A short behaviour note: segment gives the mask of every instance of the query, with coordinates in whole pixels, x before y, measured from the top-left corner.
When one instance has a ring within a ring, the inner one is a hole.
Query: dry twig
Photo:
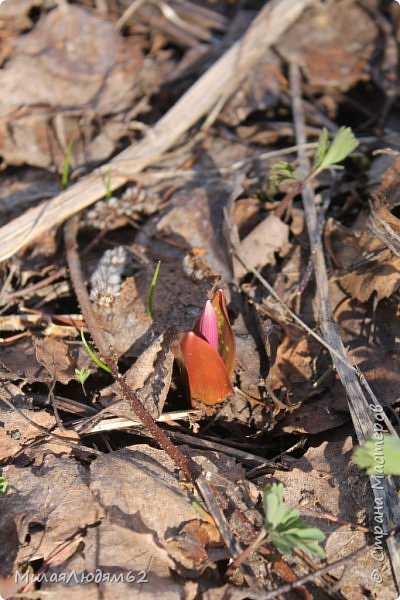
[[[159,160],[163,153],[173,146],[183,135],[216,105],[223,94],[228,90],[232,93],[264,54],[267,48],[277,41],[285,31],[315,0],[274,0],[266,4],[243,37],[237,42],[205,73],[147,133],[143,140],[127,148],[106,165],[95,171],[48,202],[29,210],[0,229],[0,262],[9,257],[51,228],[59,224],[104,196],[108,187],[111,192],[122,186],[137,173]],[[109,187],[105,182],[109,177]]]
[[[116,383],[120,389],[122,397],[128,401],[134,413],[152,435],[160,446],[183,472],[189,481],[195,480],[196,465],[184,456],[180,450],[174,445],[165,433],[161,430],[142,404],[139,398],[130,387],[123,376],[119,373],[117,358],[105,340],[97,322],[83,279],[77,248],[78,217],[73,217],[65,226],[64,234],[68,264],[71,278],[87,327],[99,351],[102,358],[111,371]]]
[[[127,400],[135,414],[154,438],[159,445],[182,471],[187,479],[195,484],[212,516],[229,551],[233,557],[239,555],[242,551],[240,546],[230,531],[227,521],[208,483],[209,472],[199,474],[199,467],[195,462],[185,456],[173,443],[165,433],[161,430],[142,404],[139,398],[127,383],[125,379],[119,372],[117,360],[112,350],[107,344],[101,332],[92,308],[88,293],[84,284],[77,248],[78,217],[74,217],[65,224],[64,234],[68,263],[71,279],[88,329],[103,361],[109,367],[123,398]],[[257,587],[254,575],[249,565],[242,565],[250,586]]]
[[[292,583],[287,584],[273,591],[267,593],[260,596],[260,600],[272,600],[290,592],[291,591],[300,587],[306,583],[313,581],[318,577],[320,577],[341,566],[352,564],[354,560],[361,556],[373,546],[374,542],[365,545],[350,554],[327,565],[303,577]],[[399,528],[396,528],[388,533],[386,537],[387,544],[392,538],[398,534]]]
[[[302,194],[305,217],[310,241],[311,251],[314,255],[314,269],[320,326],[324,340],[329,344],[329,350],[334,364],[340,379],[346,391],[350,412],[358,440],[361,444],[365,438],[374,434],[374,417],[372,413],[370,402],[364,394],[357,372],[348,361],[345,348],[338,331],[335,321],[329,295],[328,278],[323,250],[319,242],[319,226],[312,185],[308,184],[303,188]],[[376,486],[376,477],[371,477],[371,485],[376,505],[385,507],[382,513],[384,523],[383,527],[386,532],[393,529],[400,525],[400,514],[399,503],[395,486],[391,478],[383,477]],[[305,142],[304,123],[304,115],[301,98],[300,77],[300,69],[295,63],[290,66],[290,79],[297,144],[299,145],[298,155],[301,168],[305,174],[309,171],[309,161],[300,145]],[[397,585],[400,589],[400,535],[389,537],[387,542],[394,575]],[[392,427],[392,433],[397,434]]]

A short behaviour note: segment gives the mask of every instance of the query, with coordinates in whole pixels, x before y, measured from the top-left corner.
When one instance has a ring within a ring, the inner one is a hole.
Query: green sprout
[[[8,484],[5,478],[4,477],[0,477],[0,495],[1,495],[5,494],[7,490]]]
[[[147,300],[147,313],[151,319],[153,316],[153,301],[154,293],[158,278],[161,264],[161,263],[160,259],[157,263],[150,286],[148,291]]]
[[[112,195],[111,184],[111,170],[108,170],[106,177],[106,191],[105,198],[107,204]]]
[[[91,374],[91,370],[89,368],[85,368],[81,369],[75,368],[75,377],[80,383],[82,387],[83,391],[86,397],[86,391],[84,387],[84,384]]]
[[[62,174],[61,179],[61,186],[63,190],[67,187],[69,181],[70,171],[71,155],[72,153],[73,143],[72,141],[68,144],[65,156]]]
[[[324,550],[318,544],[326,538],[321,530],[317,528],[308,527],[301,518],[299,511],[288,506],[283,499],[283,485],[274,483],[265,485],[263,493],[263,500],[265,516],[264,533],[282,554],[290,554],[292,550],[296,548],[321,558],[325,556]]]
[[[400,439],[392,435],[376,432],[373,437],[369,437],[362,446],[358,446],[353,452],[353,461],[361,468],[366,470],[368,475],[400,475]]]
[[[323,127],[319,140],[312,172],[313,178],[323,170],[332,168],[337,169],[343,168],[338,164],[348,157],[355,149],[359,144],[350,127],[341,127],[330,144],[328,142],[329,133],[327,129]]]
[[[234,562],[236,569],[247,558],[253,553],[266,541],[271,543],[283,554],[290,554],[295,548],[320,558],[324,558],[325,554],[324,550],[319,545],[326,537],[320,529],[308,527],[301,518],[299,511],[285,504],[283,498],[283,485],[274,483],[265,485],[263,493],[263,500],[265,516],[264,526],[254,540],[241,554]]]
[[[82,327],[80,331],[82,341],[86,351],[89,356],[96,365],[100,368],[109,373],[111,373],[111,369],[104,363],[99,359],[89,345],[84,335]]]
[[[270,182],[277,186],[286,183],[290,183],[299,186],[303,186],[308,182],[313,179],[322,171],[328,169],[339,169],[343,168],[339,164],[352,153],[359,144],[350,127],[341,127],[334,137],[330,144],[329,141],[329,131],[325,128],[322,129],[315,154],[313,166],[309,174],[302,180],[299,171],[292,164],[285,161],[281,161],[273,164],[270,170],[269,177]]]
[[[269,179],[273,184],[278,185],[295,182],[299,181],[300,175],[298,170],[292,164],[285,161],[280,161],[273,164],[270,170],[269,175]]]

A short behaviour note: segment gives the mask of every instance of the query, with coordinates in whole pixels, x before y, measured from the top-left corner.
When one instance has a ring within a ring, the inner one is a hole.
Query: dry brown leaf
[[[373,200],[371,208],[371,213],[369,221],[369,228],[385,245],[388,248],[398,257],[400,257],[400,219],[396,217],[395,210],[400,206],[400,178],[399,176],[400,162],[399,156],[386,171],[379,189],[373,195]]]
[[[256,197],[249,197],[247,198],[240,199],[235,202],[233,208],[233,220],[238,229],[240,237],[244,237],[249,234],[252,229],[258,224],[260,212],[262,207],[261,201]]]
[[[345,91],[356,84],[363,76],[363,72],[374,48],[374,42],[378,33],[375,23],[363,8],[351,0],[341,0],[317,5],[311,14],[307,11],[277,44],[278,49],[288,62],[295,62],[301,65],[310,84],[319,88],[334,88]]]
[[[74,370],[69,353],[69,348],[65,341],[53,337],[49,338],[35,339],[35,351],[37,361],[46,368],[52,381],[58,381],[65,384],[75,377]]]
[[[349,352],[350,356],[359,367],[379,399],[385,404],[394,405],[400,398],[400,358],[399,353],[395,350],[391,351],[383,347],[375,347],[362,346]]]
[[[362,304],[350,297],[337,294],[333,285],[331,298],[334,298],[335,314],[342,340],[348,350],[350,361],[358,366],[369,382],[382,403],[391,405],[399,399],[400,379],[400,357],[398,351],[398,340],[400,336],[400,321],[398,317],[398,300],[396,295],[381,302],[371,311],[371,306],[367,304]],[[342,389],[335,401],[335,406],[339,410],[343,410],[341,399],[343,395]],[[337,396],[336,384],[330,391]]]
[[[74,536],[88,525],[96,523],[105,512],[94,500],[83,478],[83,472],[79,464],[67,457],[58,457],[44,452],[41,465],[33,468],[27,467],[21,468],[11,465],[4,469],[4,475],[9,483],[9,489],[3,500],[4,511],[1,517],[1,532],[8,532],[1,547],[0,571],[2,576],[14,574],[19,565],[38,557],[48,557],[58,548],[60,543]],[[30,527],[32,523],[36,524],[35,528]],[[26,537],[30,530],[30,537]],[[22,543],[26,539],[30,541]]]
[[[26,163],[37,166],[48,167],[56,165],[62,169],[68,142],[74,141],[72,160],[73,165],[93,160],[104,160],[114,149],[114,141],[126,133],[127,129],[125,123],[108,121],[98,136],[96,121],[100,115],[114,115],[133,106],[145,91],[146,86],[154,91],[154,70],[148,62],[143,70],[143,57],[139,44],[121,38],[114,29],[112,23],[81,7],[66,3],[61,5],[42,17],[31,32],[19,38],[16,43],[16,51],[0,74],[0,84],[3,91],[0,100],[0,150],[4,160],[15,165]]]
[[[361,302],[367,302],[371,296],[375,293],[378,301],[391,296],[400,288],[400,258],[394,255],[386,248],[382,250],[382,245],[380,241],[371,237],[370,233],[365,232],[360,240],[360,255],[368,255],[378,249],[377,260],[368,260],[362,265],[341,278],[341,282],[344,288],[351,296],[356,298]]]
[[[3,383],[0,388],[0,403],[2,410],[1,420],[3,424],[0,428],[0,460],[8,460],[14,456],[22,449],[29,446],[31,442],[37,439],[43,438],[44,434],[40,429],[23,417],[23,415],[35,422],[40,427],[52,430],[55,424],[54,416],[44,411],[37,411],[29,410],[29,405],[28,401],[19,388],[15,385],[11,383]],[[2,397],[7,400],[20,409],[23,414],[4,406],[1,402]]]
[[[0,367],[6,370],[2,375],[2,379],[6,378],[13,381],[21,379],[29,383],[33,383],[38,381],[49,382],[51,378],[46,368],[37,362],[36,357],[36,350],[33,338],[26,338],[19,341],[15,344],[11,346],[0,346]]]
[[[281,344],[278,346],[276,359],[269,373],[269,384],[273,390],[282,390],[292,402],[296,403],[306,399],[316,394],[316,390],[313,387],[313,381],[316,377],[314,370],[313,361],[314,357],[319,350],[319,348],[316,342],[306,337],[296,340],[290,338],[286,335]]]
[[[250,268],[261,268],[267,265],[276,265],[275,253],[279,253],[280,256],[284,256],[290,248],[289,239],[289,227],[278,218],[271,214],[260,223],[241,241],[240,248],[240,252],[243,259]],[[237,259],[234,259],[234,269],[235,277],[241,278],[248,272]]]
[[[99,324],[106,338],[116,355],[120,356],[132,348],[137,341],[145,337],[151,326],[152,320],[148,315],[146,309],[146,291],[142,289],[147,281],[149,286],[151,278],[148,274],[145,280],[143,276],[136,282],[134,278],[129,277],[122,283],[119,295],[115,297],[113,303],[109,306],[96,305],[95,308]]]
[[[125,379],[132,390],[136,391],[142,403],[153,418],[157,418],[162,412],[171,382],[174,357],[170,348],[171,338],[174,331],[167,331],[165,335],[160,335],[139,357],[125,374]],[[128,401],[123,400],[112,404],[102,411],[105,414],[111,414],[119,416],[135,416]],[[101,396],[103,405],[109,402],[112,397],[119,396],[118,387],[115,383],[101,390]],[[96,420],[97,420],[101,413],[97,413]]]
[[[331,253],[333,250],[336,262],[348,272],[344,274],[339,273],[339,282],[343,287],[353,298],[357,298],[361,302],[367,302],[375,292],[377,300],[389,297],[394,294],[400,286],[400,259],[384,246],[380,240],[372,235],[367,228],[362,233],[349,231],[329,220],[326,232],[330,239]]]
[[[271,51],[267,51],[261,63],[251,70],[248,76],[227,104],[220,119],[232,126],[236,126],[247,119],[250,114],[259,111],[266,111],[276,106],[280,98],[280,88],[285,79],[279,72],[282,67],[281,62],[275,53]]]
[[[28,562],[38,559],[50,560],[63,543],[79,535],[81,539],[80,552],[73,553],[62,563],[48,567],[47,574],[77,571],[95,573],[98,567],[104,573],[138,575],[142,570],[148,583],[140,585],[137,581],[114,583],[101,583],[104,598],[125,598],[139,589],[142,597],[153,598],[162,593],[165,598],[177,599],[182,597],[182,585],[171,578],[170,570],[174,568],[174,561],[170,558],[164,536],[169,532],[180,527],[182,522],[194,519],[196,515],[188,500],[186,491],[180,487],[173,473],[173,465],[163,452],[144,445],[98,457],[88,468],[68,458],[52,455],[44,450],[41,464],[33,468],[6,467],[3,474],[9,483],[8,492],[2,501],[4,510],[0,517],[1,532],[7,535],[0,549],[0,576],[7,578]],[[42,589],[46,589],[46,597],[57,598],[66,591],[64,585],[42,581]],[[77,598],[83,587],[72,581],[68,588],[68,597]],[[85,597],[90,597],[97,584],[85,585]]]
[[[175,242],[182,250],[195,248],[204,250],[203,260],[214,272],[226,276],[230,274],[228,264],[227,253],[223,250],[225,245],[221,244],[223,219],[223,209],[228,200],[229,190],[225,185],[218,183],[211,188],[204,187],[193,189],[188,188],[182,192],[176,193],[173,198],[172,206],[163,214],[155,220],[155,230],[159,236],[169,237],[170,241]]]
[[[215,526],[197,519],[193,519],[183,525],[177,533],[167,539],[168,547],[169,551],[176,561],[180,563],[185,569],[200,571],[209,563],[209,545],[213,542],[220,542],[220,534]]]

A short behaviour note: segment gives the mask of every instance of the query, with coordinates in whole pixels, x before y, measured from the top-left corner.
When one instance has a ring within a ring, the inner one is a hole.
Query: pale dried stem
[[[174,445],[165,433],[161,430],[142,404],[138,396],[130,387],[123,376],[119,372],[117,359],[113,351],[108,345],[101,331],[90,301],[88,293],[84,284],[77,247],[78,218],[74,217],[65,224],[64,234],[67,257],[71,280],[88,329],[97,347],[102,359],[109,368],[120,390],[122,397],[128,401],[133,411],[160,446],[183,472],[189,481],[193,481],[196,477],[197,465],[183,455],[181,451]]]
[[[302,194],[305,217],[312,253],[314,253],[314,270],[316,285],[316,296],[318,307],[318,316],[323,338],[329,345],[332,361],[346,392],[351,416],[358,440],[362,444],[366,437],[373,435],[375,430],[375,420],[370,401],[364,394],[359,377],[360,371],[355,369],[347,359],[346,352],[335,321],[330,299],[328,278],[323,249],[319,242],[319,226],[312,185],[308,184],[302,189]],[[376,477],[371,477],[371,486],[377,505],[385,507],[382,513],[385,531],[392,530],[400,524],[400,516],[399,501],[393,480],[389,477],[384,477],[376,483]],[[304,115],[301,96],[300,73],[299,67],[295,64],[290,65],[290,81],[293,111],[296,135],[296,140],[299,146],[298,155],[300,166],[305,176],[310,172],[310,165],[307,157],[302,149],[302,144],[306,143]],[[397,585],[400,589],[400,535],[389,537],[387,542],[394,575]],[[382,408],[375,397],[374,406]],[[395,430],[391,427],[392,433],[397,435]],[[365,377],[361,382],[366,383]]]
[[[148,130],[144,139],[126,149],[107,164],[93,172],[51,200],[29,210],[0,229],[0,261],[6,259],[50,229],[105,196],[107,188],[106,182],[109,177],[109,190],[113,191],[122,186],[144,169],[153,164],[202,118],[209,113],[227,91],[233,93],[260,59],[265,55],[265,51],[291,26],[307,7],[315,3],[315,0],[275,0],[267,3],[242,38],[229,49],[224,54],[176,103],[158,122],[154,127]]]

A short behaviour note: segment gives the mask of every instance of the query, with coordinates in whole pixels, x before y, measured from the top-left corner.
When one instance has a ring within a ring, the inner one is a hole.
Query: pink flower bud
[[[207,300],[202,312],[199,322],[198,328],[200,333],[203,337],[214,349],[218,351],[218,323],[217,316],[211,303],[209,300]]]

